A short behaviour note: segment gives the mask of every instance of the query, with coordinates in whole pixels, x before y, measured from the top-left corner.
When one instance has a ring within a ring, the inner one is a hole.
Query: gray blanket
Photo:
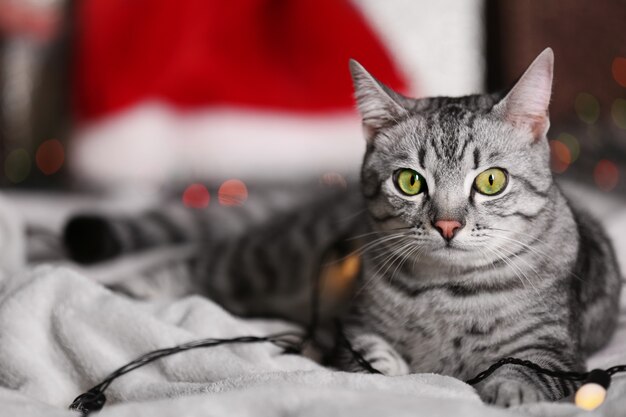
[[[149,302],[133,300],[104,288],[97,280],[106,279],[103,273],[50,265],[23,267],[23,250],[15,250],[21,243],[19,233],[11,243],[5,232],[2,245],[15,249],[8,258],[2,258],[4,270],[0,277],[0,416],[63,416],[78,415],[66,409],[75,397],[101,381],[109,373],[146,352],[201,338],[267,334],[295,327],[278,321],[244,320],[231,315],[210,300],[198,297]],[[506,410],[484,405],[470,386],[456,379],[439,375],[421,374],[399,377],[338,372],[323,367],[304,357],[283,354],[279,348],[269,343],[223,346],[180,353],[131,372],[113,383],[106,393],[108,401],[100,416],[223,416],[297,415],[302,416],[354,415],[500,416],[551,416],[626,415],[626,376],[617,377],[610,388],[607,401],[593,413],[584,412],[567,400],[560,403],[541,403]],[[626,316],[622,313],[618,330],[610,345],[589,360],[590,367],[605,367],[626,362]],[[19,230],[15,214],[0,212],[0,230]],[[123,268],[116,271],[116,280],[123,276]],[[622,312],[626,311],[624,296]]]

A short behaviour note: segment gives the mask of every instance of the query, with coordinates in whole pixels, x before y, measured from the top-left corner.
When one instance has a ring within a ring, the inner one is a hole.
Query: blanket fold
[[[148,302],[137,301],[111,291],[66,267],[40,266],[3,278],[0,282],[0,387],[0,415],[77,415],[66,409],[76,396],[95,385],[117,368],[149,351],[207,337],[224,338],[247,335],[261,336],[282,331],[294,331],[294,326],[280,321],[246,320],[234,317],[210,300],[195,296],[174,301]],[[581,411],[570,404],[541,404],[508,411],[484,405],[470,386],[453,378],[429,374],[418,374],[400,377],[338,372],[327,369],[301,356],[282,353],[281,349],[269,342],[239,345],[227,345],[178,353],[128,373],[114,382],[106,392],[108,401],[99,416],[145,415],[158,416],[178,416],[183,409],[186,415],[293,415],[379,415],[384,412],[396,415],[414,415],[416,409],[431,415],[457,415],[461,410],[465,416],[576,415]],[[626,382],[623,377],[613,383],[606,406],[612,408],[626,405]],[[626,362],[626,353],[619,354],[609,345],[610,359]],[[625,339],[623,316],[616,339]],[[599,366],[607,366],[599,356],[593,363]]]

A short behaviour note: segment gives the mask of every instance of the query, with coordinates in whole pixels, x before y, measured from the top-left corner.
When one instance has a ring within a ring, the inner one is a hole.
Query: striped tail
[[[117,216],[93,213],[85,214],[79,214],[71,218],[64,228],[63,239],[69,257],[76,262],[83,264],[91,264],[109,260],[124,255],[159,247],[199,241],[202,237],[201,229],[202,219],[190,210],[180,207],[171,207],[157,210],[151,210],[139,215],[121,215]]]
[[[193,281],[185,292],[206,295],[239,315],[278,316],[304,323],[308,321],[311,304],[311,290],[320,275],[335,276],[328,279],[323,287],[338,294],[349,285],[345,271],[355,270],[354,259],[347,263],[335,263],[325,267],[328,257],[338,259],[356,249],[357,241],[348,239],[364,232],[368,228],[367,217],[361,196],[355,187],[350,191],[309,188],[306,192],[264,191],[263,198],[247,202],[245,207],[228,207],[214,206],[200,211],[174,206],[151,210],[139,215],[113,216],[98,214],[80,214],[71,219],[65,229],[64,237],[67,250],[73,260],[83,263],[93,263],[158,247],[194,243],[200,248],[192,266]],[[145,286],[155,291],[156,281],[146,281]],[[180,278],[172,277],[173,286],[181,286]],[[134,281],[127,286],[140,285]],[[137,292],[127,288],[130,294]]]

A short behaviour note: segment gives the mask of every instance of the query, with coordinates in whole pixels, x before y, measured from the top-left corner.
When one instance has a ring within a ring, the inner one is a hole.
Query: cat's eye
[[[505,170],[498,168],[491,168],[484,171],[477,176],[474,181],[474,189],[480,193],[486,195],[491,196],[499,194],[506,188],[508,181],[508,176]]]
[[[425,179],[417,172],[411,169],[401,169],[395,172],[394,178],[395,184],[399,191],[408,196],[413,196],[425,191],[427,188]]]

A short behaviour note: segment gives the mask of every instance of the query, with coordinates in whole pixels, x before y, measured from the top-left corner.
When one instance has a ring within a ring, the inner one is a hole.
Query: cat
[[[418,372],[434,372],[467,380],[499,359],[511,356],[532,361],[548,368],[582,372],[586,355],[607,343],[616,325],[621,278],[612,247],[600,225],[586,214],[572,207],[553,180],[549,164],[550,151],[546,135],[549,127],[548,107],[552,89],[553,51],[546,48],[506,94],[496,94],[409,99],[385,87],[355,61],[350,62],[358,107],[362,116],[367,148],[362,168],[362,188],[373,225],[387,251],[381,262],[364,255],[364,270],[351,310],[345,321],[350,342],[374,368],[389,376]],[[554,380],[513,365],[502,368],[476,387],[484,401],[504,406],[562,398],[573,391],[572,383]],[[350,370],[360,367],[348,358],[346,365]]]
[[[505,356],[528,359],[546,367],[571,371],[583,371],[585,357],[605,344],[616,326],[621,277],[610,242],[596,221],[570,204],[554,181],[549,167],[548,108],[551,94],[553,54],[550,48],[541,53],[508,93],[410,99],[385,87],[354,60],[350,65],[367,145],[361,172],[360,189],[349,186],[347,192],[324,191],[309,184],[281,194],[250,192],[251,200],[242,208],[211,207],[201,212],[161,208],[135,219],[88,215],[75,217],[65,230],[65,242],[76,260],[97,260],[152,246],[193,241],[199,245],[194,277],[180,293],[201,293],[241,315],[277,315],[304,323],[309,319],[310,295],[318,269],[329,249],[343,241],[345,255],[356,249],[362,265],[346,308],[339,309],[349,342],[377,371],[390,376],[419,372],[433,372],[467,380]],[[485,402],[506,406],[562,398],[573,391],[573,383],[557,381],[518,367],[506,366],[475,387]],[[344,370],[365,372],[349,353],[339,348],[332,364]],[[141,293],[128,283],[126,292]],[[255,204],[253,196],[265,195]]]
[[[64,228],[62,239],[69,258],[81,264],[89,265],[108,262],[134,254],[136,262],[120,261],[128,265],[114,267],[120,277],[108,277],[107,282],[117,282],[112,288],[138,299],[173,298],[191,294],[199,294],[209,297],[237,315],[249,317],[276,317],[306,325],[311,321],[312,292],[317,283],[320,271],[326,264],[335,265],[328,257],[340,258],[357,249],[362,242],[353,238],[367,233],[369,227],[362,196],[355,181],[349,180],[348,190],[316,181],[299,181],[295,184],[248,184],[248,198],[244,205],[228,207],[212,204],[202,210],[188,209],[167,197],[159,207],[136,213],[79,212],[70,217]],[[195,248],[190,259],[181,259],[175,250],[170,254],[163,250],[191,244]],[[319,319],[329,323],[338,311],[328,303],[323,303]],[[159,263],[155,265],[152,254],[159,256]],[[140,260],[145,252],[147,265]]]

